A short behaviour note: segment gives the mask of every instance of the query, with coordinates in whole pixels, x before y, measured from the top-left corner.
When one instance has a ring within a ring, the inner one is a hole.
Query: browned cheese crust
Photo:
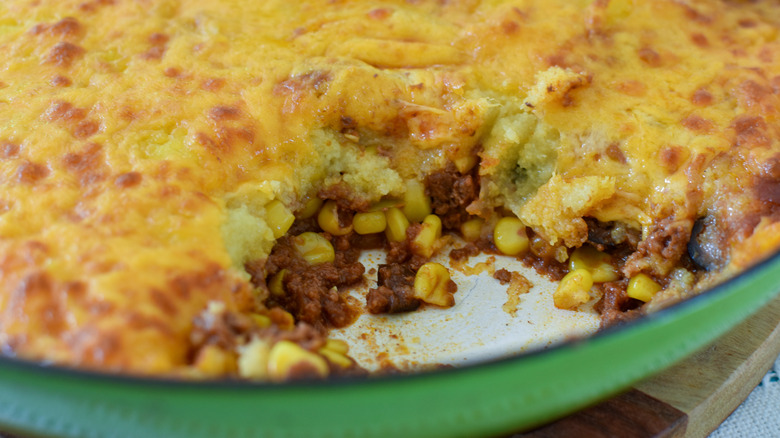
[[[364,308],[371,313],[410,311],[420,306],[451,307],[455,289],[445,268],[429,264],[454,233],[471,242],[451,255],[461,261],[479,252],[506,252],[562,283],[554,303],[572,309],[595,294],[605,323],[619,322],[683,299],[745,269],[780,247],[780,9],[774,1],[621,0],[371,1],[312,2],[305,7],[284,0],[5,0],[0,3],[0,291],[0,349],[5,355],[103,371],[193,377],[224,376],[279,380],[358,373],[343,344],[326,338],[328,328],[349,325]],[[361,249],[384,247],[388,256],[365,303],[348,299],[346,291],[369,281],[357,257]],[[511,234],[518,252],[507,250],[496,227],[502,217],[514,220]],[[576,271],[591,278],[595,285],[583,292],[565,279]]]

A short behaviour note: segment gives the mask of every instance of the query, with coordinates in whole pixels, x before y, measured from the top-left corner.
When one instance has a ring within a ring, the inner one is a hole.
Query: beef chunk
[[[395,264],[380,265],[378,272],[378,287],[370,290],[367,296],[367,308],[369,312],[374,314],[387,313],[397,313],[411,311],[416,309],[420,306],[421,301],[414,297],[413,282],[414,283],[415,274],[412,269],[405,265],[395,263]]]

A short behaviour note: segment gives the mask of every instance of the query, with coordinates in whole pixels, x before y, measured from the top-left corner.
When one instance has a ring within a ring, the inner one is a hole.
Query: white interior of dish
[[[390,315],[362,314],[355,323],[346,328],[333,330],[330,337],[345,340],[350,346],[350,355],[364,368],[374,371],[389,363],[400,370],[409,371],[438,364],[458,366],[506,357],[533,349],[540,349],[572,337],[586,336],[596,332],[600,320],[591,303],[575,311],[557,309],[554,305],[552,295],[557,284],[513,258],[481,254],[469,259],[466,265],[471,267],[494,258],[495,270],[503,268],[520,273],[533,283],[531,290],[521,296],[514,316],[502,308],[508,299],[508,285],[503,285],[487,270],[475,275],[467,275],[453,268],[449,270],[458,287],[454,306],[448,309],[426,305],[414,312]],[[384,262],[384,251],[365,251],[360,259],[366,267],[368,286],[351,293],[364,304],[366,289],[376,287],[376,275],[367,272]],[[450,266],[447,254],[450,250],[446,249],[434,261]]]

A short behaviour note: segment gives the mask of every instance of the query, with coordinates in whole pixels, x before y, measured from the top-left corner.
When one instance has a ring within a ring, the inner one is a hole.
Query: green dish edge
[[[127,377],[86,372],[5,358],[0,359],[0,429],[31,436],[74,437],[382,437],[389,436],[422,437],[488,436],[531,428],[610,396],[637,381],[667,367],[721,336],[770,300],[780,290],[780,253],[701,295],[627,325],[605,331],[584,340],[574,340],[549,349],[467,367],[410,375],[277,385],[229,381],[193,382]]]

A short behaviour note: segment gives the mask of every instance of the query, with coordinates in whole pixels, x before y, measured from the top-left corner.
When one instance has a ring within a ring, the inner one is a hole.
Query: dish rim
[[[204,379],[200,380],[165,376],[156,377],[147,375],[126,374],[65,366],[50,362],[44,362],[4,355],[0,355],[0,368],[7,367],[18,369],[22,371],[42,373],[51,377],[85,380],[94,383],[129,385],[140,385],[157,389],[173,388],[183,390],[280,391],[288,390],[335,388],[386,384],[401,381],[406,381],[434,376],[450,376],[458,374],[484,370],[563,351],[641,328],[656,321],[668,318],[708,299],[726,293],[736,285],[761,272],[764,267],[780,261],[780,248],[772,254],[755,263],[737,274],[691,297],[667,307],[624,323],[601,329],[590,335],[574,337],[543,348],[534,349],[497,358],[457,366],[387,374],[370,375],[366,377],[345,376],[318,380],[303,380],[284,382],[276,382],[235,379]]]

